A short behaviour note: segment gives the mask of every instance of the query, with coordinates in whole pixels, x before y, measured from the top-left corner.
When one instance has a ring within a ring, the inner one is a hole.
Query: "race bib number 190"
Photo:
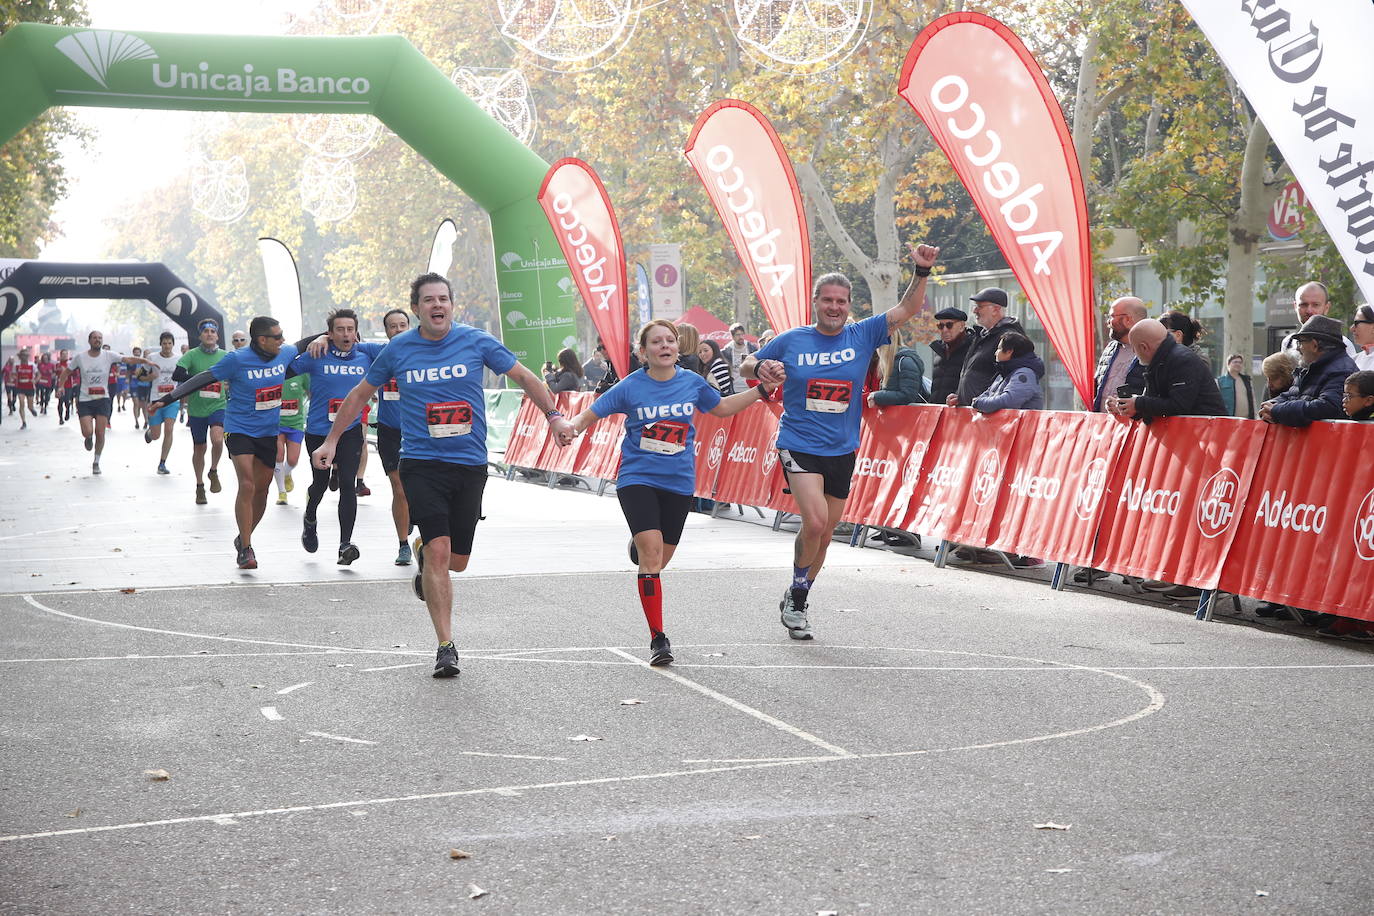
[[[270,387],[257,389],[255,393],[255,410],[270,410],[279,409],[281,405],[282,385],[278,385]]]
[[[640,440],[640,449],[647,451],[668,455],[678,454],[685,449],[689,427],[687,423],[676,421],[661,420],[644,427]]]
[[[426,419],[429,435],[433,438],[443,438],[464,435],[471,433],[472,413],[471,405],[463,401],[426,404]]]
[[[808,411],[828,413],[844,413],[848,408],[851,400],[852,382],[845,380],[834,380],[817,378],[807,381],[805,406]]]

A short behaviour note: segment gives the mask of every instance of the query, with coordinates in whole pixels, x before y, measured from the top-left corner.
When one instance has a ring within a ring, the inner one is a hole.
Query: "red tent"
[[[688,323],[696,327],[702,340],[710,339],[721,345],[729,343],[731,339],[728,325],[702,307],[693,307],[685,312],[675,323]],[[746,333],[746,339],[752,342],[757,342],[757,337]]]

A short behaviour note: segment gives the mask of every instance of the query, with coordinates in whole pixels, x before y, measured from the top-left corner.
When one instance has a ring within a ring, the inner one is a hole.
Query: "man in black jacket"
[[[957,392],[959,381],[973,335],[966,325],[968,316],[964,311],[951,307],[934,314],[940,339],[930,342],[933,358],[931,381],[931,403],[944,404],[949,395]]]
[[[1339,322],[1324,315],[1314,315],[1292,336],[1298,349],[1301,363],[1292,389],[1261,405],[1258,416],[1266,422],[1303,428],[1316,420],[1347,418],[1341,403],[1346,378],[1358,369],[1347,353]]]
[[[1110,397],[1107,410],[1120,416],[1143,419],[1147,422],[1156,417],[1179,416],[1225,416],[1226,412],[1219,390],[1206,361],[1192,350],[1177,343],[1162,323],[1155,319],[1146,319],[1134,324],[1128,335],[1128,340],[1141,364],[1145,366],[1145,394],[1124,398]]]
[[[978,326],[969,345],[956,395],[948,395],[945,402],[950,406],[970,406],[974,398],[984,392],[996,376],[996,352],[1002,335],[1010,330],[1025,335],[1024,330],[1016,319],[1004,316],[1008,305],[1007,291],[989,286],[972,296],[974,316]]]

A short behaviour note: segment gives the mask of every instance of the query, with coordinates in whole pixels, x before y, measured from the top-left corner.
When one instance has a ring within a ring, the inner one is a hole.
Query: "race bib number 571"
[[[689,428],[687,423],[667,420],[661,420],[644,427],[640,439],[640,448],[646,451],[668,455],[680,454],[685,449]]]
[[[834,380],[817,378],[807,381],[805,406],[808,411],[831,413],[844,413],[848,408],[851,400],[852,382],[845,380]]]
[[[469,403],[462,401],[453,402],[426,403],[426,421],[429,435],[433,438],[443,438],[464,435],[471,433],[472,409]]]

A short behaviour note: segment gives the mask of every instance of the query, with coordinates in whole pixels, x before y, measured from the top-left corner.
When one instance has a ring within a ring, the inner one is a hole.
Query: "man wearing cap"
[[[1294,297],[1294,308],[1298,324],[1302,327],[1312,316],[1329,316],[1331,305],[1327,287],[1319,281],[1310,281],[1297,288]],[[1294,332],[1286,336],[1279,349],[1290,353],[1296,360],[1300,358]],[[1357,354],[1356,346],[1348,339],[1341,337],[1347,354],[1353,359]]]
[[[1345,379],[1357,370],[1355,362],[1345,351],[1340,324],[1334,319],[1318,314],[1308,319],[1293,336],[1299,353],[1300,367],[1295,375],[1293,388],[1274,399],[1264,402],[1259,409],[1259,418],[1265,422],[1304,428],[1317,420],[1346,418],[1342,403]]]
[[[970,406],[975,397],[983,393],[997,376],[996,365],[996,354],[1001,336],[1010,330],[1025,335],[1025,331],[1016,319],[1004,315],[1008,305],[1008,295],[1005,290],[990,286],[972,296],[974,318],[978,326],[974,331],[962,369],[957,392],[946,397],[948,406]]]
[[[1143,300],[1133,296],[1125,296],[1112,301],[1108,315],[1108,329],[1110,338],[1101,355],[1095,372],[1094,385],[1095,391],[1092,411],[1105,412],[1107,398],[1120,396],[1122,387],[1130,389],[1130,393],[1142,393],[1144,389],[1144,369],[1131,348],[1126,342],[1129,331],[1138,322],[1149,316]]]
[[[187,397],[188,423],[193,445],[192,464],[196,479],[195,504],[202,505],[207,503],[204,475],[207,440],[212,445],[210,469],[208,473],[210,492],[219,493],[222,489],[217,470],[223,449],[227,383],[214,381]],[[198,324],[199,345],[181,356],[172,377],[174,382],[183,382],[202,372],[208,371],[226,355],[226,351],[219,348],[218,324],[213,320],[205,319]]]
[[[1354,361],[1360,371],[1374,371],[1374,306],[1366,304],[1357,308],[1351,326],[1351,332],[1357,351]]]
[[[1120,397],[1113,394],[1106,399],[1107,411],[1119,416],[1148,421],[1156,417],[1177,416],[1225,416],[1226,412],[1219,390],[1206,361],[1193,350],[1178,343],[1161,322],[1155,319],[1145,319],[1136,323],[1128,332],[1127,340],[1144,368],[1145,389],[1143,394]]]
[[[972,338],[972,333],[966,326],[968,315],[960,309],[950,307],[938,311],[934,316],[939,337],[930,343],[933,356],[931,380],[931,401],[936,404],[944,404],[949,396],[957,392],[960,378]]]

